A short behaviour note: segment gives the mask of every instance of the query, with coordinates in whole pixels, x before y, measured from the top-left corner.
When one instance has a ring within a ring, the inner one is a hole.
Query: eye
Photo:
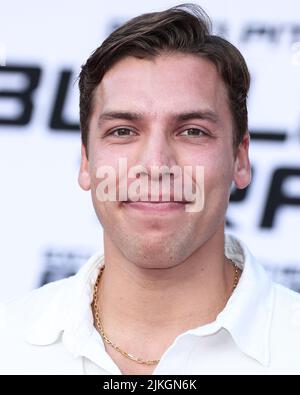
[[[200,129],[196,128],[189,128],[180,133],[180,135],[195,137],[201,137],[202,135],[206,136],[207,134],[207,133]]]
[[[124,128],[119,128],[114,130],[107,135],[118,137],[122,137],[135,136],[136,134],[135,132],[128,128],[122,127]]]

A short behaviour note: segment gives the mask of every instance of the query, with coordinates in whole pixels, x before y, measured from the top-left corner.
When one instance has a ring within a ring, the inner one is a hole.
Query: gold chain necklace
[[[103,265],[100,270],[99,274],[94,287],[93,300],[93,306],[96,326],[102,337],[104,341],[125,357],[140,364],[149,365],[154,365],[159,363],[159,360],[144,360],[140,358],[138,358],[130,354],[123,350],[117,345],[110,340],[104,331],[100,317],[99,310],[97,302],[97,298],[100,278],[104,269]]]
[[[94,312],[95,321],[96,327],[105,342],[125,357],[140,364],[147,365],[154,365],[158,364],[161,360],[144,360],[140,358],[134,356],[121,349],[121,348],[110,340],[104,331],[103,328],[100,316],[100,312],[97,301],[98,292],[100,279],[104,269],[104,265],[101,268],[94,287],[93,296],[93,300],[92,304]],[[239,279],[239,269],[237,265],[230,259],[233,264],[234,268],[234,282],[232,290],[232,294],[237,286]]]

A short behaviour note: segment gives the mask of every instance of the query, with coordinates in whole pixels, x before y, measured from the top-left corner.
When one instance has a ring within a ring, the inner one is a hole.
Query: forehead
[[[214,64],[208,60],[196,55],[176,53],[178,54],[163,54],[150,59],[140,59],[133,57],[126,57],[116,63],[112,68],[107,71],[95,92],[94,98],[97,112],[102,111],[130,109],[146,113],[166,113],[178,110],[189,110],[193,107],[222,112],[227,106],[227,94],[225,86]]]

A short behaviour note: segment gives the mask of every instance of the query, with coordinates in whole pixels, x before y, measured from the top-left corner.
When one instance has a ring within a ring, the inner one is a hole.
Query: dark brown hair
[[[133,56],[139,58],[149,58],[154,57],[164,52],[171,52],[175,51],[183,53],[194,54],[207,58],[215,65],[226,86],[234,124],[233,137],[233,146],[235,151],[248,128],[247,98],[250,82],[250,75],[245,60],[237,48],[223,38],[211,34],[211,22],[209,18],[200,6],[193,4],[182,4],[160,12],[148,13],[133,18],[110,34],[101,45],[91,55],[83,66],[79,78],[80,102],[80,122],[83,144],[87,148],[89,123],[93,107],[93,94],[95,89],[101,81],[105,73],[119,60],[127,56]]]

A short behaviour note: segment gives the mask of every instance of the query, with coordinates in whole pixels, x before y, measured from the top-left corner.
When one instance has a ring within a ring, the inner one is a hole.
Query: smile
[[[151,212],[166,213],[176,211],[185,210],[185,207],[186,203],[184,202],[178,202],[170,201],[160,202],[162,201],[152,202],[147,201],[143,202],[141,201],[133,202],[129,201],[123,203],[126,208],[137,210],[145,212]]]

